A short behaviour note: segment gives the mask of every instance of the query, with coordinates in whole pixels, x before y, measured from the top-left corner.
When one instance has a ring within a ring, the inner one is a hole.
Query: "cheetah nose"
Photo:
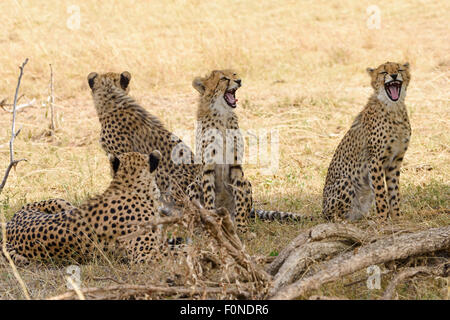
[[[395,80],[396,80],[397,76],[397,74],[391,74],[392,79]]]
[[[237,83],[240,87],[241,85],[241,79],[238,79],[234,81]]]

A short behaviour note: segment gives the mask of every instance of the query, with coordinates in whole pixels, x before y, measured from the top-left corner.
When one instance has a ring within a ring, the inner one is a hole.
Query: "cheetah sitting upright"
[[[410,79],[409,64],[402,64],[388,62],[375,69],[367,68],[374,91],[366,106],[355,119],[351,127],[338,146],[329,167],[323,192],[323,214],[329,219],[342,219],[357,220],[367,214],[375,199],[377,214],[382,218],[400,216],[399,203],[399,187],[400,167],[410,140],[411,130],[408,116],[404,100]]]
[[[154,151],[150,156],[137,153],[126,153],[117,157],[112,160],[114,175],[112,182],[103,194],[87,201],[78,208],[63,200],[58,199],[44,201],[24,206],[6,225],[6,244],[7,250],[16,263],[25,264],[32,260],[62,262],[87,262],[95,256],[100,256],[102,251],[111,253],[127,259],[132,263],[149,262],[157,257],[167,249],[160,230],[149,231],[143,235],[130,235],[138,229],[132,222],[146,222],[154,218],[157,213],[158,201],[160,195],[154,177],[161,156],[158,151]],[[129,234],[129,239],[118,239]]]
[[[195,199],[203,202],[206,209],[213,210],[220,207],[226,207],[233,217],[238,230],[245,231],[252,206],[252,191],[250,182],[245,178],[242,168],[243,150],[243,140],[239,128],[237,116],[234,111],[237,101],[235,95],[236,91],[241,85],[241,80],[237,74],[230,70],[212,71],[210,75],[204,78],[197,77],[193,82],[193,86],[200,94],[200,100],[197,112],[196,155],[202,162],[202,168],[196,178],[188,188],[188,193],[191,199]]]
[[[128,71],[119,74],[112,72],[101,74],[93,72],[88,75],[88,83],[91,89],[94,102],[101,126],[100,141],[102,147],[110,157],[126,152],[150,153],[154,149],[160,150],[162,155],[161,162],[156,174],[156,181],[166,204],[172,204],[183,198],[189,185],[193,183],[201,169],[201,165],[196,162],[192,151],[184,142],[164,127],[160,120],[149,113],[128,95],[131,75]],[[287,212],[261,210],[252,208],[250,213],[250,217],[258,216],[261,220],[297,220],[304,219],[303,215]]]

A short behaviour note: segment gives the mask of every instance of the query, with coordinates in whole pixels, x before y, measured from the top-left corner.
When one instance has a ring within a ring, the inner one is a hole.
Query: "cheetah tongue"
[[[237,102],[237,100],[235,96],[234,92],[226,92],[224,96],[225,98],[225,99],[230,106],[235,106]]]
[[[399,97],[399,87],[396,85],[390,85],[388,88],[389,91],[392,99],[395,100],[397,100]]]

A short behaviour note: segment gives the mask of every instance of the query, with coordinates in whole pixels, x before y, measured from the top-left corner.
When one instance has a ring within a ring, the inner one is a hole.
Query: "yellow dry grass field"
[[[377,1],[376,8],[371,1],[295,1],[156,1],[0,1],[2,15],[0,69],[0,98],[12,104],[20,64],[28,57],[20,90],[22,104],[35,98],[34,105],[17,113],[16,127],[22,131],[15,141],[15,159],[25,158],[10,175],[6,186],[0,196],[0,206],[8,220],[24,203],[58,197],[63,198],[77,205],[106,188],[110,180],[108,159],[98,143],[100,127],[86,78],[90,72],[129,71],[132,75],[130,94],[144,107],[192,145],[198,94],[191,86],[192,79],[213,69],[233,68],[240,73],[244,84],[237,94],[239,101],[237,111],[242,129],[261,133],[263,129],[279,132],[278,169],[269,174],[260,169],[264,156],[255,164],[247,163],[244,169],[253,186],[254,198],[258,207],[319,215],[321,211],[321,196],[328,165],[335,149],[356,115],[364,106],[371,92],[367,67],[375,67],[387,61],[410,62],[412,77],[406,100],[412,127],[412,139],[402,167],[401,185],[403,217],[397,222],[388,222],[388,227],[430,228],[450,224],[450,26],[450,1]],[[318,222],[290,224],[258,222],[251,224],[257,237],[246,244],[251,254],[269,256],[277,253],[303,229]],[[146,284],[154,278],[154,267],[93,263],[82,267],[83,286],[100,286],[115,283],[105,277],[113,276],[129,283]],[[33,298],[44,298],[66,292],[65,269],[51,266],[44,268],[36,266],[18,269]],[[364,271],[330,285],[324,286],[316,293],[353,299],[378,299],[383,293],[390,275],[383,276],[381,289],[368,290],[365,281],[351,283],[368,276]],[[446,299],[448,280],[440,278],[419,279],[400,284],[396,294],[399,299]],[[24,299],[23,293],[8,265],[0,259],[0,299]],[[0,161],[1,177],[9,162],[9,141],[11,133],[11,113],[0,109]],[[50,75],[49,63],[53,67],[56,131],[49,136],[50,112],[48,103]],[[357,225],[364,228],[370,221],[360,221]]]

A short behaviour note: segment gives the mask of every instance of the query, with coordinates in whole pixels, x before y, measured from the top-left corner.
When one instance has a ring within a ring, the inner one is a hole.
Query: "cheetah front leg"
[[[201,182],[203,191],[204,205],[205,209],[210,210],[215,210],[215,164],[205,164],[203,170]]]
[[[371,159],[369,171],[370,177],[370,181],[375,193],[375,197],[377,212],[380,218],[385,219],[388,217],[389,207],[387,200],[387,196],[385,186],[385,178],[383,166],[381,161],[376,159]]]
[[[235,223],[238,231],[244,233],[248,231],[248,221],[252,205],[252,196],[251,185],[244,177],[242,169],[240,165],[235,165],[230,167],[230,177],[235,205]]]
[[[394,157],[393,162],[390,166],[386,168],[386,182],[388,190],[389,201],[390,207],[390,213],[391,217],[396,217],[400,216],[400,209],[399,204],[400,200],[399,189],[400,169],[404,154],[404,153]]]

